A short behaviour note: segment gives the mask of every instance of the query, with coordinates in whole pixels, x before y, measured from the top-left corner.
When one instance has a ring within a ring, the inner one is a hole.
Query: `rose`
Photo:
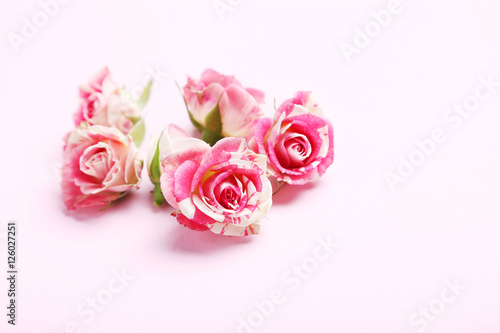
[[[272,188],[265,171],[266,165],[265,156],[256,154],[247,148],[246,140],[242,138],[225,138],[216,143],[212,148],[206,143],[201,140],[193,138],[185,138],[176,141],[169,153],[162,161],[163,172],[160,177],[161,185],[161,190],[167,202],[177,210],[174,214],[180,224],[194,230],[209,230],[217,234],[235,236],[242,236],[258,233],[260,228],[258,222],[267,213],[272,201]]]
[[[124,195],[133,187],[138,188],[143,163],[138,157],[138,150],[132,142],[132,138],[125,135],[117,129],[98,125],[90,126],[84,123],[66,136],[63,155],[64,161],[62,171],[62,179],[63,199],[67,208],[71,210],[81,207],[95,206],[97,205],[106,206]]]
[[[286,100],[277,110],[273,120],[263,117],[257,124],[254,137],[250,143],[250,147],[258,153],[267,155],[268,163],[268,173],[278,181],[298,185],[317,180],[333,162],[334,149],[333,142],[333,129],[331,123],[322,116],[322,111],[313,100],[310,92],[297,92],[294,98]]]
[[[141,109],[128,92],[121,88],[112,80],[107,66],[99,72],[89,83],[80,86],[79,93],[81,101],[74,118],[76,126],[85,121],[92,125],[100,125],[117,128],[125,134],[128,134],[134,126],[141,118]]]
[[[183,96],[191,119],[196,128],[203,133],[203,139],[208,142],[213,144],[220,138],[229,136],[250,138],[253,134],[254,127],[256,122],[263,114],[260,105],[264,100],[264,94],[262,91],[250,88],[244,88],[241,83],[232,76],[222,75],[211,69],[206,69],[199,80],[195,80],[189,77],[187,83],[183,89]]]

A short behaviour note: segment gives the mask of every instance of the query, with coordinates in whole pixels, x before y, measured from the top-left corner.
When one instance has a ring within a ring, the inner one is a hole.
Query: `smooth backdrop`
[[[496,0],[458,1],[448,0],[354,1],[242,0],[122,1],[72,0],[56,6],[48,0],[0,0],[0,229],[0,327],[2,332],[44,333],[171,332],[249,332],[494,333],[500,332],[500,203],[500,40],[500,5]],[[63,135],[73,128],[72,116],[77,106],[77,88],[107,64],[116,81],[137,92],[155,71],[155,85],[147,110],[147,139],[171,122],[191,129],[175,80],[184,85],[187,74],[196,77],[207,67],[236,76],[243,84],[266,91],[266,113],[298,90],[311,90],[335,128],[335,162],[318,184],[284,188],[278,193],[257,237],[229,238],[187,230],[174,220],[171,207],[154,208],[146,171],[141,188],[104,212],[88,210],[70,213],[63,206],[58,176]],[[18,291],[17,326],[7,325],[6,223],[12,219],[18,222]],[[454,113],[453,106],[467,101],[472,112]],[[337,243],[334,250],[317,249],[329,239]],[[400,176],[392,189],[387,177]],[[440,142],[429,143],[437,129]],[[410,157],[417,166],[402,166]],[[415,141],[428,144],[424,152]],[[25,26],[37,23],[36,31]],[[100,302],[92,309],[92,298]]]

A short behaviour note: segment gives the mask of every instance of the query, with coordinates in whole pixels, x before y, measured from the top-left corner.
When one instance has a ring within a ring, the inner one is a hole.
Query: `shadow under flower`
[[[102,216],[107,213],[108,210],[121,210],[132,201],[131,197],[135,196],[135,193],[131,192],[120,198],[109,205],[104,207],[102,206],[80,207],[75,210],[69,210],[61,203],[61,208],[64,214],[65,215],[74,219],[80,222],[92,222],[98,220]]]
[[[273,195],[273,205],[280,205],[289,204],[295,201],[300,199],[301,196],[307,195],[306,192],[316,186],[316,183],[308,183],[304,185],[294,185],[284,184],[278,192]]]
[[[252,242],[255,236],[224,236],[215,234],[210,231],[194,231],[180,225],[169,230],[170,234],[165,237],[166,241],[166,245],[169,250],[188,253],[195,253],[199,254],[221,250],[229,247],[247,244]],[[176,221],[171,221],[176,223]]]

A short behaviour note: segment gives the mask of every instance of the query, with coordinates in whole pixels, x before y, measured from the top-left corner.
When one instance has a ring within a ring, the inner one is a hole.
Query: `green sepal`
[[[155,186],[153,193],[154,197],[154,204],[158,207],[160,207],[163,203],[167,202],[166,201],[161,191],[161,186],[158,182]]]
[[[218,141],[223,138],[225,137],[221,135],[206,129],[202,131],[202,140],[206,142],[211,146],[212,146]]]
[[[224,137],[221,132],[222,132],[222,123],[219,105],[219,102],[217,102],[216,106],[208,113],[205,119],[205,127],[202,133],[202,140],[203,140],[213,146],[215,143]]]
[[[188,110],[189,119],[190,119],[193,125],[199,132],[203,132],[204,129],[202,125],[197,122],[194,118],[191,112]],[[187,108],[187,105],[186,106]]]
[[[143,119],[142,119],[136,123],[129,133],[129,134],[132,138],[134,144],[138,147],[141,145],[143,141],[145,136],[145,132],[146,128],[145,127],[145,123]]]
[[[184,95],[182,89],[177,81],[175,81],[175,83],[182,97],[184,103],[186,107],[187,113],[188,111],[189,118],[193,125],[199,132],[203,132],[204,128],[199,122],[195,120],[193,116],[188,107],[187,102],[184,97]]]
[[[150,179],[152,183],[156,185],[160,183],[160,179],[161,173],[159,157],[160,153],[160,145],[161,136],[164,133],[162,132],[158,141],[155,153],[152,159],[152,161],[150,167]]]
[[[217,102],[216,106],[208,113],[205,119],[205,130],[208,130],[217,134],[220,134],[222,131],[222,124],[220,110],[219,106],[219,102]]]
[[[138,105],[141,110],[144,108],[148,101],[150,96],[150,93],[153,82],[153,80],[150,80],[148,84],[144,87],[143,91],[138,101],[137,102]]]
[[[142,118],[143,117],[138,116],[140,117],[127,117],[131,122],[135,124],[139,122]]]

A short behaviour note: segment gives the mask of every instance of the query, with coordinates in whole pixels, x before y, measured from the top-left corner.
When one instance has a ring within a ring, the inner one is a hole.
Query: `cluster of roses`
[[[264,100],[264,92],[254,89],[246,88],[232,76],[226,76],[209,69],[204,72],[199,80],[189,79],[182,92],[191,122],[201,134],[201,139],[192,137],[185,131],[175,125],[169,125],[151,141],[147,161],[149,177],[154,185],[154,203],[159,206],[166,201],[175,209],[173,214],[180,224],[194,230],[208,230],[221,235],[240,236],[259,233],[259,220],[265,216],[272,202],[273,193],[284,183],[300,185],[317,180],[333,162],[333,128],[311,96],[310,92],[299,92],[292,98],[285,101],[277,108],[273,119],[264,116],[261,106]],[[97,205],[108,205],[139,184],[143,163],[138,156],[138,147],[144,137],[144,123],[141,115],[148,98],[150,85],[146,87],[141,97],[137,101],[111,80],[108,69],[104,69],[94,80],[80,88],[81,103],[75,118],[77,128],[66,136],[62,184],[64,201],[68,209]]]

